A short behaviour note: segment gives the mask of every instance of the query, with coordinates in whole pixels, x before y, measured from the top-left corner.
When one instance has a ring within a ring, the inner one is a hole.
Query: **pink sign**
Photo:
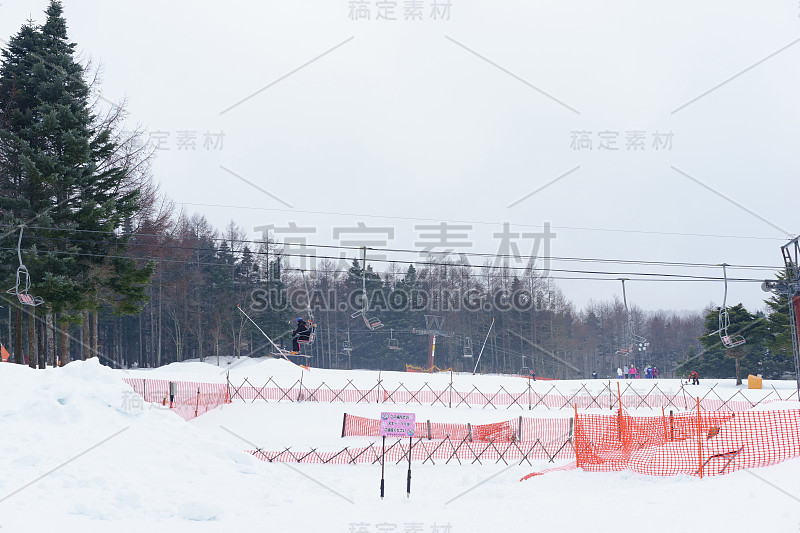
[[[389,413],[385,412],[381,413],[380,426],[380,436],[405,438],[414,436],[415,428],[415,413]]]

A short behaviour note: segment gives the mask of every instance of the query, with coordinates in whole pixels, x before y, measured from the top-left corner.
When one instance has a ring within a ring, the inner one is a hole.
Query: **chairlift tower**
[[[641,336],[636,334],[635,327],[635,322],[628,306],[625,287],[625,281],[629,280],[626,278],[619,278],[622,283],[623,299],[627,320],[624,333],[624,346],[616,351],[615,355],[622,356],[633,356],[634,358],[632,362],[635,367],[635,353],[636,349],[645,349],[648,344],[647,339]]]
[[[434,366],[436,340],[437,336],[444,337],[453,337],[454,333],[443,330],[444,317],[436,315],[425,315],[426,325],[426,329],[420,329],[412,328],[412,333],[419,335],[430,335],[430,347],[428,365],[428,370],[431,370]]]
[[[798,400],[800,400],[800,345],[798,325],[798,317],[800,313],[800,235],[781,247],[786,274],[786,280],[765,280],[761,288],[766,292],[773,292],[780,295],[786,295],[789,301],[790,326],[797,387]]]

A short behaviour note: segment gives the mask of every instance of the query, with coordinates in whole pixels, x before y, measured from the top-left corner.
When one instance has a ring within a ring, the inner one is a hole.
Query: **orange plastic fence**
[[[519,417],[507,421],[485,424],[469,425],[465,423],[415,422],[415,436],[433,439],[443,439],[447,438],[460,440],[466,437],[472,441],[513,442],[511,441],[532,442],[539,440],[544,443],[558,442],[562,443],[571,436],[572,423],[569,419],[561,418],[536,418]],[[342,436],[380,436],[380,421],[376,419],[365,418],[348,414],[344,415]],[[520,430],[520,418],[523,424]]]
[[[323,383],[310,387],[297,380],[289,386],[279,384],[270,378],[263,386],[255,386],[246,379],[238,386],[231,383],[202,383],[176,382],[178,387],[177,404],[195,405],[200,414],[232,400],[292,402],[305,401],[356,403],[376,403],[400,405],[440,405],[446,407],[491,407],[496,409],[516,407],[523,410],[559,410],[569,407],[584,409],[619,409],[620,400],[625,409],[656,408],[696,409],[696,398],[691,397],[691,387],[682,387],[674,392],[663,392],[656,383],[648,392],[635,391],[629,383],[620,393],[606,385],[601,392],[590,392],[583,384],[576,392],[562,393],[553,385],[547,384],[544,392],[538,392],[531,386],[517,392],[509,392],[502,386],[497,390],[485,392],[474,386],[468,390],[459,390],[451,385],[437,391],[426,383],[420,387],[407,387],[403,383],[386,388],[382,382],[377,382],[369,388],[359,387],[349,380],[346,386],[333,388]],[[775,390],[755,401],[749,399],[738,390],[726,399],[712,389],[699,399],[701,410],[735,412],[746,411],[757,405],[793,398],[794,391],[787,391],[785,399]],[[169,380],[124,379],[149,402],[162,402],[168,395]]]
[[[664,476],[680,474],[703,476],[724,474],[740,469],[766,466],[800,455],[800,409],[727,413],[697,412],[658,417],[633,417],[623,410],[613,415],[579,414],[576,421],[575,444],[577,466],[589,471],[610,471],[626,469],[645,474]]]
[[[466,438],[461,440],[446,438],[439,441],[423,439],[412,440],[411,459],[416,462],[436,464],[471,464],[489,462],[510,464],[515,463],[521,464],[533,460],[570,460],[573,456],[572,448],[556,442],[546,445],[539,441],[522,443],[518,442],[499,443],[489,442],[469,442]],[[350,448],[346,447],[338,451],[321,452],[314,449],[307,451],[298,451],[287,448],[282,451],[273,451],[257,450],[248,452],[264,461],[275,462],[290,462],[320,464],[373,464],[381,461],[381,444],[373,444],[367,447]],[[408,461],[409,440],[403,439],[387,445],[385,459],[386,463]]]
[[[230,384],[231,400],[298,401],[307,401],[355,403],[379,403],[403,405],[441,405],[447,407],[480,407],[560,410],[570,406],[582,409],[618,409],[621,396],[622,406],[627,409],[657,408],[694,409],[696,400],[692,387],[681,387],[674,392],[663,392],[656,383],[648,392],[636,391],[629,382],[619,395],[615,387],[605,386],[601,392],[590,392],[584,384],[575,392],[561,393],[553,383],[542,384],[548,389],[543,392],[535,390],[532,384],[519,392],[510,392],[502,386],[495,390],[483,391],[474,386],[470,389],[460,390],[451,384],[442,389],[434,389],[427,383],[421,386],[411,387],[402,384],[385,387],[382,382],[376,382],[366,387],[357,385],[350,381],[343,387],[332,388],[323,382],[319,386],[309,387],[296,380],[294,384],[287,386],[280,385],[271,378],[262,386],[255,386],[246,380],[240,386]],[[700,400],[701,409],[711,411],[747,411],[756,405],[789,399],[796,392],[787,390],[784,399],[778,391],[773,391],[753,402],[738,390],[725,399],[711,388]]]
[[[420,438],[412,444],[411,457],[415,461],[498,462],[567,459],[574,457],[576,466],[591,471],[611,471],[627,469],[644,474],[664,476],[680,474],[703,476],[724,474],[740,469],[766,466],[800,455],[800,409],[738,412],[728,411],[704,412],[701,398],[695,398],[696,411],[652,417],[633,417],[623,408],[611,415],[583,414],[576,412],[574,422],[565,418],[546,419],[520,418],[501,422],[471,426],[460,423],[431,423],[431,440]],[[126,382],[146,401],[168,406],[185,419],[189,420],[231,400],[232,395],[228,384],[175,382],[175,394],[170,398],[168,380],[126,378]],[[371,445],[364,448],[345,448],[337,452],[251,451],[262,460],[345,464],[377,462],[381,454],[378,447]],[[379,421],[345,414],[343,435],[375,436],[379,434]],[[295,401],[309,395],[309,390],[266,386],[259,389],[256,398]],[[353,394],[356,402],[370,396],[377,400],[389,393],[376,388],[368,391],[327,389],[333,401],[345,394]],[[398,461],[408,457],[408,445],[399,440],[389,447],[387,461]],[[428,436],[427,421],[417,423],[417,435]],[[732,410],[730,398],[723,405]]]
[[[175,394],[170,399],[169,388],[170,380],[162,380],[131,378],[126,378],[122,380],[132,387],[146,402],[157,403],[169,408],[186,420],[192,419],[230,401],[227,384],[198,383],[175,381]]]

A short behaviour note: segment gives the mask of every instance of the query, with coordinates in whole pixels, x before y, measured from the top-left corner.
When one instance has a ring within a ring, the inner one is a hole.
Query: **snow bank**
[[[601,474],[574,471],[554,472],[519,483],[521,476],[560,465],[537,460],[530,465],[414,465],[411,498],[405,495],[406,465],[386,464],[386,499],[379,499],[380,467],[372,465],[340,466],[263,463],[243,451],[256,443],[308,447],[340,444],[342,410],[374,418],[383,405],[279,404],[231,404],[188,423],[167,410],[140,402],[121,378],[148,374],[192,381],[210,381],[214,375],[225,381],[218,367],[201,363],[178,364],[153,371],[113,371],[90,360],[43,371],[0,363],[0,531],[32,531],[103,532],[260,530],[295,533],[368,531],[393,530],[443,533],[448,523],[451,533],[497,531],[525,528],[529,524],[546,531],[647,531],[675,533],[676,522],[656,517],[673,515],[672,501],[699,502],[681,527],[688,531],[793,531],[800,525],[795,501],[775,487],[797,495],[796,480],[800,475],[800,460],[795,459],[751,473],[744,471],[705,480],[684,476],[669,478],[644,477],[629,471]],[[428,406],[417,410],[418,417],[441,421],[500,421],[523,411],[482,409],[459,410]],[[300,369],[286,362],[266,360],[244,362],[243,374],[299,379]],[[303,376],[329,375],[339,380],[375,379],[375,373],[312,370]],[[448,376],[400,375],[388,378],[450,381]],[[499,377],[476,376],[476,383],[506,383]],[[633,507],[637,516],[627,520],[619,509]],[[731,501],[752,512],[730,513]],[[570,413],[541,412],[566,417]]]

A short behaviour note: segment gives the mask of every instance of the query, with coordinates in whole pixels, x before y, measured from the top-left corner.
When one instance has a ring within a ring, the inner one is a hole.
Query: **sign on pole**
[[[387,437],[391,437],[406,438],[414,436],[415,428],[415,413],[404,413],[382,412],[380,422],[380,436]]]
[[[410,496],[411,476],[411,457],[412,439],[415,433],[415,413],[382,412],[380,420],[380,435],[383,439],[381,459],[381,483],[380,490],[381,498],[384,498],[384,476],[385,454],[385,437],[409,438],[409,451],[408,449],[409,463],[407,481],[407,497]]]

